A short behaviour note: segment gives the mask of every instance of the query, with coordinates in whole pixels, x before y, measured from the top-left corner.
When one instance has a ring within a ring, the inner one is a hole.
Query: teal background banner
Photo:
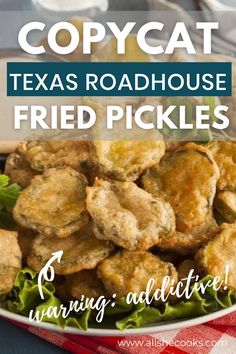
[[[10,96],[231,96],[232,86],[232,82],[231,63],[227,62],[162,62],[140,63],[120,63],[108,62],[104,63],[86,62],[68,63],[70,62],[42,63],[16,63],[12,62],[7,64],[7,95]],[[92,75],[96,82],[88,87],[88,75]],[[211,82],[211,88],[203,79],[207,75],[207,80]],[[138,81],[139,85],[138,88],[134,85]],[[15,73],[18,77],[12,77]],[[123,81],[124,86],[120,86]],[[172,88],[180,88],[176,90]]]

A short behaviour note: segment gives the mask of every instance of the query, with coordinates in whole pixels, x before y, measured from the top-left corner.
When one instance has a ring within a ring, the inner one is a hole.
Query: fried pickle
[[[155,256],[149,252],[141,251],[131,251],[123,250],[101,262],[97,269],[98,276],[103,282],[107,293],[111,296],[116,293],[118,299],[125,296],[130,292],[134,292],[138,294],[142,291],[146,290],[148,281],[153,278],[155,282],[150,294],[152,296],[155,290],[161,288],[164,277],[168,275],[175,284],[177,281],[177,273],[175,267],[170,263],[161,261],[159,257]],[[170,289],[167,287],[166,292]]]
[[[90,298],[98,298],[98,297],[106,295],[106,293],[105,289],[101,280],[97,278],[96,270],[83,270],[79,272],[71,275],[66,276],[65,285],[69,294],[70,294],[72,298],[80,300],[82,296],[84,296]]]
[[[132,250],[138,249],[145,250],[158,243],[159,237],[175,230],[175,219],[173,211],[170,205],[159,198],[155,198],[132,182],[110,182],[97,179],[93,187],[87,187],[87,208],[95,224],[94,228],[95,236],[99,239],[111,240],[116,244],[121,247]]]
[[[217,183],[217,189],[221,191],[227,189],[232,191],[236,190],[236,144],[231,142],[221,141],[214,141],[210,143],[209,142],[208,147],[211,151],[214,158],[219,168],[220,172],[220,177]]]
[[[18,146],[18,151],[25,156],[25,158],[29,163],[33,169],[42,172],[48,169],[63,166],[67,166],[71,167],[76,170],[85,174],[92,169],[96,168],[97,162],[95,151],[93,145],[88,141],[31,141],[29,142],[21,143],[19,147]]]
[[[236,274],[235,270],[236,266],[236,224],[222,224],[219,228],[217,235],[204,247],[197,252],[196,257],[197,264],[198,264],[200,269],[204,271],[205,274],[211,275],[215,277],[219,276],[224,283],[226,276],[226,265],[229,265],[229,270],[227,282],[227,286],[232,289],[236,291]]]
[[[208,149],[193,143],[189,143],[184,146],[172,152],[167,153],[161,161],[159,165],[155,166],[147,171],[142,178],[142,184],[143,188],[154,196],[161,197],[165,200],[170,203],[174,210],[176,219],[176,232],[160,239],[160,248],[163,244],[165,249],[166,243],[172,247],[183,248],[194,247],[206,239],[211,232],[215,229],[216,223],[213,217],[213,211],[212,209],[213,201],[216,191],[216,184],[219,177],[219,170]]]
[[[94,142],[101,169],[104,174],[110,178],[122,181],[134,181],[139,177],[141,173],[159,162],[165,151],[165,146],[164,141],[162,139],[154,141],[96,141]]]
[[[13,287],[16,275],[21,268],[21,253],[19,245],[17,239],[18,235],[17,232],[12,231],[8,231],[1,229],[0,232],[0,295],[3,295],[9,292]]]
[[[215,220],[210,221],[208,226],[203,224],[202,226],[198,228],[197,232],[193,234],[191,233],[186,233],[175,231],[166,235],[160,239],[157,245],[158,248],[164,251],[173,251],[179,254],[186,255],[197,249],[198,247],[207,242],[214,237],[216,228],[217,228],[217,224]]]
[[[94,269],[97,265],[100,262],[108,256],[114,248],[114,245],[108,241],[97,240],[93,235],[91,227],[88,226],[65,239],[61,239],[49,238],[44,235],[38,235],[32,243],[31,250],[28,256],[27,261],[28,266],[37,271],[41,269],[51,257],[54,252],[62,250],[64,252],[60,263],[56,262],[54,264],[55,273],[59,275],[73,274],[84,269]]]
[[[89,219],[89,215],[85,208],[86,189],[87,181],[83,175],[69,167],[60,167],[47,170],[44,174],[34,177],[30,185],[24,189],[19,197],[13,210],[13,216],[16,222],[21,226],[25,228],[34,230],[47,236],[56,236],[60,238],[68,237],[73,233],[80,229],[88,223]]]
[[[29,163],[25,160],[24,156],[20,155],[16,153],[11,153],[8,157],[6,161],[5,169],[4,173],[10,178],[10,182],[12,183],[16,183],[23,188],[27,187],[31,182],[32,178],[40,172],[37,171],[32,169]]]

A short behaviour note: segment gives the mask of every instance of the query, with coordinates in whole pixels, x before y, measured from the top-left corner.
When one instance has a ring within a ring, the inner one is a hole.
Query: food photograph
[[[0,61],[1,83],[0,102],[2,109],[0,140],[0,354],[107,353],[219,354],[223,351],[230,354],[236,351],[236,126],[234,121],[236,89],[236,46],[235,37],[236,1],[218,0],[145,0],[120,1],[112,0],[31,0],[0,0]]]

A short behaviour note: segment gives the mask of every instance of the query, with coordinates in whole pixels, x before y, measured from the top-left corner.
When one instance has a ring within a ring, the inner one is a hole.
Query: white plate
[[[32,322],[26,317],[20,315],[14,314],[6,310],[0,308],[0,315],[8,319],[23,323],[30,326],[34,326],[49,330],[71,334],[85,335],[90,336],[120,336],[137,335],[148,334],[173,330],[199,325],[209,321],[211,321],[236,311],[236,304],[229,308],[221,310],[205,315],[191,319],[172,322],[164,322],[152,325],[146,326],[142,328],[136,329],[129,329],[122,331],[116,329],[100,328],[89,328],[87,332],[71,327],[67,327],[64,329],[62,329],[57,326],[53,324],[41,322],[42,323]]]

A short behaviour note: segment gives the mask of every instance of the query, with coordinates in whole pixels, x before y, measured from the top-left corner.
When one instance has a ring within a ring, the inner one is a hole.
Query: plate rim
[[[222,317],[236,311],[236,303],[229,308],[223,309],[204,315],[193,318],[188,319],[179,321],[165,323],[165,322],[154,325],[145,326],[141,328],[133,329],[128,329],[121,331],[117,329],[95,328],[90,328],[86,331],[83,331],[77,328],[70,327],[68,326],[63,329],[54,324],[43,322],[30,321],[28,317],[13,313],[5,309],[0,308],[0,316],[7,319],[21,323],[25,324],[31,327],[35,327],[56,332],[79,335],[90,336],[123,337],[128,336],[143,335],[148,334],[165,332],[174,330],[178,330],[183,328],[190,327],[202,324]]]

